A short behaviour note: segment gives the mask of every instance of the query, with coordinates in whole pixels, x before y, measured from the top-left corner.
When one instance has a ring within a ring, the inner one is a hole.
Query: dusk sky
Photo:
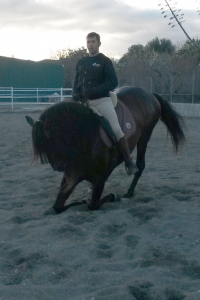
[[[100,51],[108,56],[118,58],[127,52],[129,46],[136,44],[145,44],[154,38],[166,38],[170,39],[175,43],[180,43],[185,41],[186,37],[178,25],[173,28],[168,25],[171,15],[169,11],[166,13],[167,17],[162,17],[166,14],[161,14],[160,8],[165,6],[165,0],[92,0],[0,0],[0,55],[3,56],[34,60],[36,61],[48,58],[58,50],[70,48],[74,49],[85,46],[85,37],[89,32],[94,31],[98,32],[101,36],[102,45]],[[195,0],[179,1],[169,0],[170,4],[178,9],[182,9],[180,14],[184,13],[184,21],[183,26],[191,38],[200,38],[200,16],[197,11],[200,7],[200,0]]]

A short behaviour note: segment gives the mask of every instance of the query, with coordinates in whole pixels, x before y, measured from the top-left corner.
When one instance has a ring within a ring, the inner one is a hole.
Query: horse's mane
[[[33,145],[34,151],[34,160],[36,160],[40,157],[42,163],[48,162],[47,156],[47,152],[49,147],[53,147],[59,151],[61,145],[76,155],[77,151],[80,153],[88,153],[89,146],[90,148],[93,142],[98,136],[100,122],[99,118],[89,108],[77,103],[73,102],[61,102],[56,104],[55,104],[45,110],[41,115],[38,121],[34,123],[32,134]]]
[[[91,109],[81,104],[73,102],[59,102],[46,109],[41,115],[39,119],[44,122],[48,121],[48,123],[53,131],[57,129],[60,131],[76,134],[78,138],[85,135],[91,135],[96,134],[99,127],[100,122],[98,117],[93,113]]]
[[[79,114],[87,116],[87,117],[91,115],[91,111],[88,108],[88,107],[81,104],[80,103],[63,101],[64,102],[59,102],[44,110],[45,111],[41,114],[40,119],[42,122],[48,116],[53,116],[59,114],[70,114],[74,112],[75,114]]]

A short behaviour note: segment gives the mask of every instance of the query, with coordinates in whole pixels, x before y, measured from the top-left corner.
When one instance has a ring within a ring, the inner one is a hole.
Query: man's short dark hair
[[[98,33],[94,32],[90,32],[86,37],[87,40],[87,38],[96,37],[97,40],[100,44],[100,35]]]

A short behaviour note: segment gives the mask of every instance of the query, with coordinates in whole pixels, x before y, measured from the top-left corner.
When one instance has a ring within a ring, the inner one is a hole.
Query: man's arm
[[[87,89],[87,93],[88,99],[92,100],[100,98],[105,97],[105,95],[109,93],[109,91],[111,91],[116,88],[118,84],[118,80],[116,74],[111,60],[109,58],[106,62],[104,71],[105,77],[105,82],[96,87],[94,87]]]

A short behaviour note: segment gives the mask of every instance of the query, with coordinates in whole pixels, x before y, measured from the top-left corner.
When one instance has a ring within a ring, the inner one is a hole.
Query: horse
[[[61,213],[71,206],[66,203],[74,189],[81,181],[86,180],[92,184],[92,195],[88,202],[88,208],[92,210],[99,209],[102,203],[116,201],[113,193],[101,199],[102,192],[106,181],[114,169],[123,162],[123,158],[119,150],[115,145],[108,147],[102,139],[99,132],[100,124],[99,117],[86,106],[72,101],[65,101],[55,104],[48,108],[40,115],[39,120],[35,122],[32,118],[26,115],[26,120],[32,127],[33,161],[40,159],[41,163],[50,163],[54,171],[59,171],[64,173],[56,200],[53,206],[54,212]],[[145,168],[145,155],[148,142],[155,126],[160,119],[165,125],[170,135],[176,153],[180,145],[184,142],[185,138],[183,129],[184,125],[183,118],[176,111],[171,104],[156,93],[151,93],[141,88],[137,87],[128,86],[119,88],[116,91],[117,98],[127,107],[133,118],[135,120],[136,128],[133,134],[127,140],[130,151],[131,153],[137,145],[137,154],[136,163],[138,170],[133,179],[129,188],[123,197],[128,198],[133,197],[135,188],[140,177]]]

